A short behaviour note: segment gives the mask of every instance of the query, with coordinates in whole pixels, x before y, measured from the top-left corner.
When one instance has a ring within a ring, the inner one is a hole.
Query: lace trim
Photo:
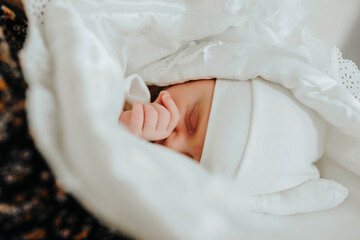
[[[46,9],[51,1],[52,0],[27,0],[25,1],[29,1],[27,10],[27,14],[30,15],[31,15],[31,20],[36,21],[42,25],[44,24],[44,17]]]
[[[337,80],[342,83],[349,92],[360,102],[360,72],[358,68],[354,62],[350,60],[342,58],[342,54],[338,48],[334,49],[337,53],[338,59],[338,67],[337,71],[338,75],[338,79]]]
[[[303,41],[306,47],[309,51],[311,55],[311,63],[317,68],[324,73],[333,78],[344,86],[350,94],[351,93],[360,103],[360,72],[358,68],[354,62],[350,60],[343,58],[340,50],[336,47],[331,48],[327,46],[324,42],[316,38],[313,34],[310,29],[306,28],[303,32]]]
[[[45,135],[35,128],[43,128],[47,133],[52,132],[56,129],[55,106],[55,101],[53,97],[50,93],[52,88],[52,82],[48,80],[51,78],[51,71],[50,66],[51,60],[45,45],[44,38],[41,36],[44,26],[45,13],[52,0],[27,0],[23,2],[29,22],[28,29],[28,35],[25,41],[25,45],[20,54],[21,59],[26,59],[26,62],[22,62],[24,74],[26,76],[25,80],[31,84],[38,85],[38,87],[28,89],[27,94],[27,106],[29,114],[29,121],[31,126],[36,133],[34,136],[41,136],[46,139],[48,136],[52,136],[55,134]],[[35,104],[41,103],[41,108],[34,108]],[[43,87],[39,89],[39,81]]]
[[[52,0],[26,0],[24,4],[29,21],[29,29],[27,39],[25,40],[25,44],[26,52],[22,51],[21,55],[27,55],[27,59],[32,59],[31,63],[27,62],[29,71],[30,71],[31,79],[25,79],[30,82],[32,78],[42,82],[45,86],[49,87],[50,82],[47,81],[50,75],[50,69],[49,65],[51,61],[47,51],[45,41],[44,43],[44,38],[41,37],[41,33],[44,28],[44,24],[45,14],[48,7],[51,4]],[[29,43],[32,47],[30,48],[26,47]]]

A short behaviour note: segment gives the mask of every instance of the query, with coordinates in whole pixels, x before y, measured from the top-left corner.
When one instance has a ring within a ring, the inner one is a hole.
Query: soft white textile
[[[237,174],[239,170],[240,164],[247,147],[248,138],[250,131],[253,104],[252,86],[251,81],[236,81],[220,79],[216,81],[208,124],[204,146],[200,163],[205,169],[209,170],[212,174],[216,174],[233,179]]]
[[[252,195],[279,192],[299,185],[307,181],[319,178],[319,173],[313,162],[317,161],[323,154],[325,141],[325,124],[320,116],[297,101],[289,90],[277,84],[271,83],[260,78],[256,78],[245,83],[222,79],[218,79],[215,87],[212,105],[203,152],[200,164],[212,173],[221,175],[236,180],[239,192]],[[346,195],[341,198],[340,203]]]
[[[240,195],[234,182],[209,174],[196,164],[170,150],[150,144],[127,133],[117,122],[125,97],[126,87],[131,86],[132,79],[141,77],[149,83],[167,84],[181,82],[194,76],[194,71],[205,77],[214,76],[242,80],[252,79],[258,76],[288,88],[301,103],[318,112],[327,123],[330,139],[326,145],[327,155],[355,174],[360,175],[359,153],[360,119],[359,103],[337,82],[312,65],[311,54],[305,49],[290,49],[281,44],[296,22],[295,16],[300,16],[298,1],[222,1],[161,1],[68,0],[38,1],[30,0],[24,2],[29,20],[29,34],[21,57],[24,74],[29,86],[27,105],[30,125],[37,145],[47,160],[63,188],[72,194],[97,216],[110,225],[141,239],[218,239],[245,238],[262,239],[284,228],[277,217],[253,213],[251,210],[280,214],[294,213],[300,210],[289,207],[285,213],[276,206],[291,202],[284,198],[272,198],[270,202],[278,204],[268,206],[260,198]],[[197,69],[205,61],[210,64],[208,68]],[[298,227],[294,217],[289,229]],[[176,68],[190,69],[188,73]],[[158,69],[154,68],[157,63],[162,63]],[[306,239],[318,239],[311,235]],[[227,64],[227,69],[218,63]],[[234,54],[229,60],[229,52]],[[232,70],[231,65],[239,66]]]

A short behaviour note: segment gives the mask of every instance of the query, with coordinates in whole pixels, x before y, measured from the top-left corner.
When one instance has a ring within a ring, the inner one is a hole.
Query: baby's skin
[[[157,99],[152,103],[147,103],[143,104],[139,102],[135,102],[133,105],[132,110],[124,111],[120,116],[119,120],[128,127],[129,130],[135,135],[143,138],[149,141],[161,140],[167,138],[174,129],[178,124],[180,119],[180,113],[175,103],[167,91],[161,91]]]
[[[153,103],[142,103],[138,102],[134,103],[132,109],[122,113],[119,118],[120,122],[127,126],[130,131],[137,136],[161,145],[180,153],[200,162],[205,139],[215,85],[215,78],[208,80],[201,80],[191,81],[169,87],[166,91],[162,91]]]

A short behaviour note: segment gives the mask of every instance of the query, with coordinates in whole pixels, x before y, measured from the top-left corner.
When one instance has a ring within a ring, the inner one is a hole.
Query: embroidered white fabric
[[[338,58],[338,69],[337,67],[338,76],[337,80],[342,83],[351,94],[359,101],[360,101],[360,72],[356,64],[352,61],[351,60],[342,58],[342,54],[338,48],[334,49],[337,53]]]
[[[340,49],[336,47],[330,48],[322,41],[314,36],[310,29],[305,28],[303,34],[303,39],[304,43],[312,53],[312,63],[320,70],[344,85],[345,88],[360,102],[360,72],[357,66],[353,61],[343,58]],[[186,48],[183,52],[176,53],[150,66],[153,75],[160,79],[164,78],[171,69],[174,66],[178,64],[187,64],[195,60],[200,55],[204,53],[206,49],[215,45],[221,45],[221,42],[210,42],[196,51],[193,49]],[[51,2],[51,0],[31,0],[30,8],[26,12],[32,15],[31,19],[37,21],[36,25],[40,27],[39,30],[42,31],[41,25],[42,27],[44,24],[44,15],[48,6]],[[256,44],[247,44],[247,47],[242,44],[234,49],[225,49],[221,47],[217,47],[215,50],[217,54],[224,56],[236,55],[237,56],[253,51],[259,50],[256,46]],[[33,54],[35,64],[37,56],[42,63],[41,58],[46,57],[46,50],[40,55],[41,47],[33,49],[38,52]],[[38,68],[40,70],[38,73],[45,77],[48,66],[40,64]],[[194,45],[193,41],[189,46],[189,47]],[[231,0],[229,2],[233,4]]]
[[[331,48],[326,45],[326,43],[316,38],[309,28],[305,28],[303,32],[303,41],[305,45],[308,49],[312,56],[311,63],[321,71],[341,83],[347,90],[350,93],[360,102],[360,72],[357,66],[353,61],[343,58],[340,49],[336,47]]]
[[[51,0],[31,0],[30,9],[27,9],[27,14],[30,14],[34,17],[31,17],[31,19],[35,19],[40,22],[41,25],[45,24],[44,23],[44,15],[47,7]]]
[[[303,32],[303,41],[310,55],[310,63],[322,72],[338,81],[340,83],[360,102],[360,71],[353,61],[343,58],[340,50],[336,47],[330,48],[322,41],[314,36],[310,29],[305,28]],[[245,54],[253,53],[261,51],[266,51],[266,46],[259,46],[258,44],[250,43],[239,43],[223,46],[221,41],[200,44],[196,46],[193,42],[186,48],[171,55],[158,62],[145,67],[147,74],[151,74],[153,83],[160,83],[169,72],[177,65],[189,64],[201,55],[204,56],[206,62],[210,61],[206,55],[207,49],[211,49],[211,58],[215,59],[222,58],[230,58],[233,56],[241,56]],[[199,48],[196,50],[193,48]]]
[[[144,68],[152,77],[152,82],[160,83],[176,65],[182,65],[189,64],[195,60],[199,56],[204,54],[209,47],[221,45],[220,41],[216,42],[211,42],[203,43],[198,45],[194,42],[189,43],[187,46],[181,49],[175,53],[153,64],[148,65]]]
[[[21,58],[32,59],[28,62],[29,68],[24,67],[23,70],[25,76],[31,75],[34,78],[26,78],[26,81],[30,84],[39,85],[39,82],[42,86],[42,90],[37,89],[35,92],[27,91],[27,112],[36,112],[35,117],[29,117],[28,120],[30,124],[33,122],[39,121],[43,127],[43,130],[55,135],[57,121],[55,112],[56,106],[56,102],[52,93],[54,87],[52,86],[53,82],[47,80],[51,78],[51,61],[46,45],[44,38],[42,37],[44,29],[44,22],[46,11],[52,0],[28,0],[28,2],[24,5],[29,22],[28,27],[28,34],[25,42],[24,49],[27,48],[27,51],[22,51],[20,54]],[[38,108],[28,103],[33,101],[42,103],[42,107]],[[45,133],[40,137],[46,137]],[[40,136],[34,136],[34,138],[38,138]]]
[[[238,43],[230,44],[223,45],[221,41],[214,42],[207,42],[201,43],[197,45],[193,42],[189,44],[187,48],[181,50],[165,58],[160,61],[150,65],[146,66],[141,70],[143,75],[151,76],[151,80],[150,80],[152,84],[162,85],[162,82],[166,82],[164,78],[178,65],[183,65],[190,64],[195,61],[199,58],[204,59],[205,63],[209,63],[215,59],[219,59],[230,58],[233,56],[243,56],[243,55],[257,52],[266,51],[264,47],[254,43]]]

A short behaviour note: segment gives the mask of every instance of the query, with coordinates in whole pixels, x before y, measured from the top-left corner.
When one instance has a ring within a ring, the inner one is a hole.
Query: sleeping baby
[[[209,79],[188,80],[174,85],[169,84],[167,88],[157,87],[159,93],[152,93],[152,100],[134,101],[130,91],[128,95],[133,107],[127,103],[118,120],[137,136],[175,151],[191,158],[210,173],[234,181],[239,194],[263,196],[261,201],[267,206],[257,211],[281,214],[307,212],[334,207],[343,201],[347,195],[347,190],[340,185],[329,180],[320,179],[319,171],[313,163],[320,159],[324,152],[326,140],[326,124],[323,118],[316,112],[298,101],[290,90],[279,84],[274,83],[259,77],[247,80],[235,80],[209,77]]]
[[[132,133],[145,139],[172,149],[193,159],[198,162],[200,162],[206,134],[215,84],[215,79],[207,80],[190,81],[185,83],[172,86],[165,91],[161,91],[156,100],[152,103],[147,103],[143,104],[139,102],[135,102],[131,110],[125,111],[120,115],[120,121],[126,125]]]
[[[124,111],[119,118],[120,122],[126,125],[132,133],[154,143],[159,144],[185,155],[200,163],[206,169],[213,173],[244,182],[252,181],[251,188],[246,190],[252,193],[260,193],[278,191],[301,183],[310,177],[320,177],[317,168],[311,164],[323,155],[325,128],[322,118],[315,112],[298,102],[288,89],[260,78],[256,78],[248,81],[236,81],[224,79],[193,80],[171,86],[160,93],[152,103],[146,103],[134,102],[131,110]],[[285,175],[287,180],[283,181]]]

